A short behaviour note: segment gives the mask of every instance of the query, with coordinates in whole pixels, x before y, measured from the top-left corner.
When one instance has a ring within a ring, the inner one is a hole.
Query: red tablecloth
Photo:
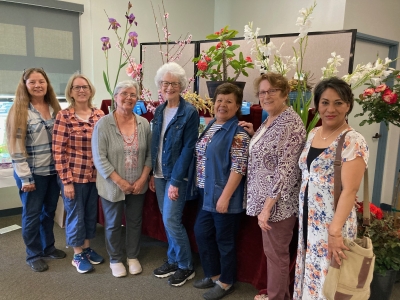
[[[267,267],[266,258],[263,251],[261,231],[258,225],[257,218],[248,216],[243,213],[240,229],[238,236],[237,258],[238,262],[237,277],[238,281],[250,283],[258,289],[265,289],[267,286]],[[143,213],[142,233],[153,238],[166,242],[167,240],[155,193],[148,190],[146,194],[146,199],[144,204]],[[183,223],[186,227],[192,248],[194,252],[198,251],[193,229],[198,208],[198,201],[187,201],[183,215]],[[241,116],[244,121],[252,122],[255,130],[261,125],[261,115],[262,111],[260,105],[252,105],[249,116]],[[290,245],[291,261],[290,269],[291,271],[291,293],[293,290],[293,286],[297,241],[297,225]],[[98,203],[98,222],[104,225],[104,217],[100,200]],[[108,114],[108,107],[111,101],[109,100],[104,100],[101,107],[104,112]],[[153,117],[148,114],[141,115],[151,119]],[[106,106],[107,110],[103,109],[103,105]]]

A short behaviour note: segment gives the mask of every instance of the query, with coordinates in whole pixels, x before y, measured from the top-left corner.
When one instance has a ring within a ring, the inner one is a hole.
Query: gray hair
[[[155,78],[155,82],[156,86],[160,89],[161,88],[161,84],[163,77],[167,74],[169,74],[179,79],[180,85],[180,92],[181,92],[187,88],[188,82],[185,70],[178,64],[174,62],[169,62],[160,67],[157,71]]]
[[[137,96],[139,100],[140,96],[140,91],[139,84],[134,80],[126,80],[120,82],[116,85],[113,93],[113,97],[114,97],[123,89],[131,88],[135,88],[136,90]]]

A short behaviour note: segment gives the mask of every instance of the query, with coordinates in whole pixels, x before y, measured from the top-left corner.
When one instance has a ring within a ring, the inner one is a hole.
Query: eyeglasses
[[[282,89],[270,89],[267,91],[256,92],[258,93],[256,94],[258,98],[264,98],[266,95],[267,94],[270,96],[274,96],[277,92],[278,91]]]
[[[70,88],[74,91],[78,92],[82,89],[84,90],[82,91],[87,91],[91,88],[90,87],[89,85],[85,85],[81,86],[75,85],[77,86],[73,86]]]
[[[137,95],[133,93],[130,94],[126,92],[121,92],[120,95],[124,96],[122,97],[131,98],[137,98]]]
[[[174,88],[178,87],[180,84],[179,82],[175,82],[161,81],[162,86],[164,87],[168,87],[170,85]]]

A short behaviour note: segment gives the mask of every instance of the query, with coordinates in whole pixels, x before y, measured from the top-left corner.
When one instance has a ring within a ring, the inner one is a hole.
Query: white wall
[[[380,0],[379,2],[372,0],[347,0],[346,5],[344,23],[343,29],[357,28],[358,32],[396,41],[400,41],[400,32],[398,23],[400,10],[400,0]],[[389,129],[385,160],[381,200],[384,203],[391,204],[393,192],[394,183],[398,170],[395,169],[396,165],[396,161],[400,136],[400,128],[390,125]],[[370,135],[369,125],[366,125],[360,128],[361,133],[365,132]],[[370,164],[375,164],[376,157],[370,157]],[[397,68],[400,67],[400,63],[397,63]],[[380,58],[384,58],[382,53]],[[370,177],[374,175],[370,173]],[[400,56],[399,50],[398,56]]]
[[[261,27],[260,35],[271,34],[294,33],[298,32],[298,28],[295,24],[301,8],[308,8],[315,2],[312,0],[277,0],[215,0],[214,30],[218,30],[228,25],[233,29],[237,29],[242,37],[243,35],[243,28],[248,22],[253,21],[254,27]],[[313,25],[310,31],[316,31],[339,30],[343,29],[343,24],[346,0],[319,0],[313,14],[314,18]]]

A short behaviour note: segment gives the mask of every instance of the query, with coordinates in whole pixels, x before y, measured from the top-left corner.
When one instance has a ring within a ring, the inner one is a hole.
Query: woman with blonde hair
[[[24,71],[17,88],[13,105],[10,110],[6,123],[7,129],[8,149],[13,161],[14,175],[22,204],[22,234],[27,254],[26,261],[33,271],[40,272],[48,270],[48,265],[42,259],[43,257],[59,259],[67,256],[64,252],[55,248],[55,241],[53,231],[55,210],[56,210],[60,190],[57,181],[57,176],[52,155],[52,138],[54,119],[60,108],[56,95],[44,70],[39,68],[31,68]]]
[[[56,118],[53,135],[53,153],[66,212],[66,244],[73,247],[74,253],[72,263],[79,273],[85,273],[93,270],[92,264],[101,264],[105,259],[90,248],[90,240],[95,237],[97,218],[97,208],[98,194],[96,186],[96,170],[93,164],[91,142],[94,127],[98,120],[104,115],[103,111],[93,107],[93,98],[95,94],[95,88],[86,76],[79,74],[73,74],[68,82],[65,91],[65,96],[69,104],[69,108],[59,111]]]

